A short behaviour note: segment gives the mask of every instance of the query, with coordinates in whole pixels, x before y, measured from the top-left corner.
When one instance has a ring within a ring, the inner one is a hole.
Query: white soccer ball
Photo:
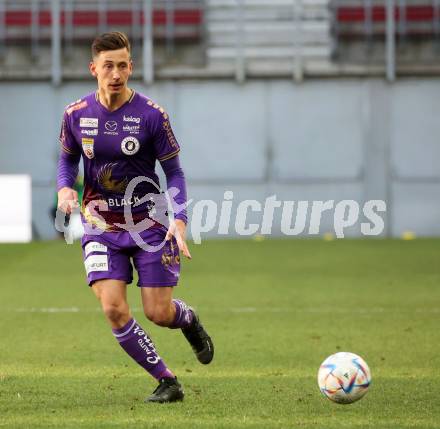
[[[344,404],[352,403],[360,399],[366,394],[371,383],[371,372],[366,362],[359,356],[353,353],[345,352],[339,352],[328,357],[321,365],[318,372],[318,384],[321,391],[327,398],[337,403]]]

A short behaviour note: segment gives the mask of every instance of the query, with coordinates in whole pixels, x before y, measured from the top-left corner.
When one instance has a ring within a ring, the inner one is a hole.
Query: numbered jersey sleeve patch
[[[105,253],[105,255],[90,255],[85,261],[85,267],[87,274],[87,275],[92,272],[95,272],[108,271],[108,257]]]

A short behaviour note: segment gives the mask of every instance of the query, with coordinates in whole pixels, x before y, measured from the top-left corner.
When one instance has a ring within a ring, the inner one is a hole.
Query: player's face
[[[90,64],[90,70],[93,76],[97,78],[99,89],[104,91],[110,95],[116,95],[121,94],[126,90],[128,79],[132,72],[132,64],[128,50],[125,48],[115,50],[100,52],[93,60]]]

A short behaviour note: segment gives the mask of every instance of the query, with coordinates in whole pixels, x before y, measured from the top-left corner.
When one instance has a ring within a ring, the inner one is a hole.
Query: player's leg
[[[154,323],[159,326],[174,328],[183,328],[187,327],[191,324],[193,317],[193,313],[189,307],[181,300],[172,299],[173,287],[145,287],[141,288],[142,302],[145,316]]]
[[[211,340],[199,323],[198,319],[193,310],[182,301],[172,299],[172,291],[178,280],[180,271],[180,261],[178,249],[176,243],[167,242],[159,251],[149,252],[139,249],[133,256],[133,261],[139,276],[139,282],[144,310],[146,317],[157,325],[173,328],[181,328],[184,333],[187,328],[192,331],[196,328],[200,327],[210,343],[211,357],[205,360],[207,364],[212,358],[213,348]],[[175,394],[176,390],[183,392],[177,378],[161,379],[158,387],[146,401],[161,402],[166,398]],[[159,237],[159,243],[164,237]],[[156,246],[158,243],[150,243]]]
[[[163,390],[164,386],[163,380],[175,380],[174,374],[170,371],[157,353],[154,344],[148,335],[131,315],[127,301],[127,284],[132,283],[132,267],[130,259],[131,244],[123,234],[112,235],[108,234],[106,242],[102,237],[93,237],[83,236],[83,255],[89,284],[100,302],[107,319],[112,328],[113,334],[124,351],[135,361],[155,378],[160,381],[159,389]],[[171,402],[183,399],[184,394],[179,384],[178,388],[168,389],[169,395],[161,395],[158,402]]]
[[[124,281],[111,279],[102,279],[93,283],[92,288],[101,305],[107,320],[111,326],[113,334],[122,348],[127,354],[156,379],[160,380],[165,377],[175,377],[167,367],[156,351],[155,347],[151,339],[148,335],[131,315],[127,301],[126,292],[126,284]]]
[[[119,329],[124,327],[132,318],[127,300],[126,285],[126,281],[111,279],[96,280],[92,285],[92,289],[100,303],[105,316],[112,329]]]
[[[191,345],[199,361],[203,364],[208,364],[212,361],[214,354],[214,349],[213,342],[201,323],[195,311],[182,300],[172,298],[173,291],[173,287],[160,287],[141,287],[142,301],[145,315],[151,321],[160,326],[168,327],[172,329],[181,329],[183,333]]]
[[[157,294],[156,308],[148,307],[148,314],[144,309],[144,313],[147,315],[148,319],[160,326],[168,326],[173,320],[175,311],[171,301],[171,287],[166,288],[158,288],[163,291],[161,294]],[[151,395],[146,398],[146,402],[168,402],[175,400],[182,399],[184,395],[182,387],[175,376],[165,377],[159,380],[159,385]],[[142,293],[142,301],[145,302],[144,297],[144,293]],[[153,301],[149,299],[149,303],[153,303]]]
[[[200,323],[195,312],[182,301],[172,299],[172,287],[163,286],[161,287],[141,287],[141,293],[145,316],[159,326],[174,328],[181,328],[183,332],[192,332],[196,329],[196,336],[190,341],[196,354],[201,362],[206,363],[212,360],[213,352],[213,347],[212,342],[208,335]],[[160,380],[159,387],[145,400],[153,402],[163,402],[163,397],[173,396],[177,390],[182,390],[177,378]],[[209,355],[206,355],[206,349],[209,349]]]
[[[163,237],[159,233],[157,237],[150,236],[150,244],[155,247],[162,242],[164,245],[154,252],[150,252],[139,249],[133,256],[134,265],[139,275],[138,286],[141,287],[144,312],[147,318],[160,326],[165,326],[175,330],[180,328],[192,347],[199,361],[204,364],[210,363],[214,355],[214,348],[212,340],[203,327],[194,309],[181,300],[172,298],[173,287],[177,285],[180,274],[180,259],[179,250],[175,238],[163,243]]]

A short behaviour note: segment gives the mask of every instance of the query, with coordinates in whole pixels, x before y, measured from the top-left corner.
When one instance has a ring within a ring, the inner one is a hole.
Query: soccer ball
[[[337,403],[344,404],[352,403],[362,398],[367,392],[371,382],[371,373],[369,368],[365,361],[359,356],[353,353],[345,352],[339,352],[328,357],[321,365],[318,372],[318,384],[321,391],[327,398]]]

